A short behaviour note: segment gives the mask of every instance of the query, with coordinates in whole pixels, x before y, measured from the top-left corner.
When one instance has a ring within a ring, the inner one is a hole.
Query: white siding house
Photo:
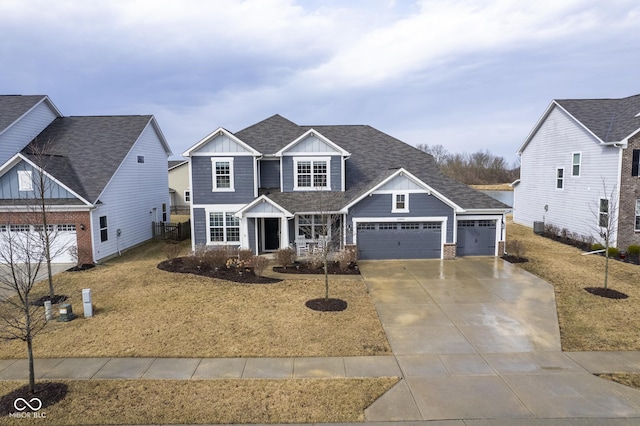
[[[530,227],[537,221],[584,236],[592,236],[597,241],[601,241],[600,233],[602,229],[598,222],[601,198],[609,200],[611,206],[621,206],[621,194],[629,193],[629,186],[621,182],[623,159],[632,155],[628,145],[629,139],[640,127],[640,96],[630,98],[597,100],[554,100],[547,109],[518,151],[521,161],[521,177],[514,185],[514,222]],[[620,236],[615,229],[611,241],[614,246]],[[617,212],[611,211],[612,217],[615,222]],[[623,240],[627,245],[630,238],[626,235]],[[635,194],[632,201],[626,202],[635,205]],[[634,220],[632,213],[630,220]]]

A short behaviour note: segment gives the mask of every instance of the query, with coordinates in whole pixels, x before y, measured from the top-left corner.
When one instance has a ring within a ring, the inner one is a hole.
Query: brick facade
[[[455,244],[444,244],[443,251],[444,249],[443,258],[445,260],[451,260],[456,258],[457,245]]]
[[[76,234],[79,260],[77,261],[81,264],[88,264],[93,263],[93,257],[91,239],[91,225],[89,212],[78,212],[48,212],[47,219],[48,224],[75,224],[76,228]],[[0,224],[31,224],[29,225],[41,224],[40,215],[35,212],[0,212]]]
[[[621,250],[625,251],[630,244],[640,244],[640,232],[635,230],[636,200],[640,200],[640,177],[636,176],[632,176],[632,157],[634,149],[640,149],[640,133],[629,140],[628,147],[623,150],[623,154],[621,171],[620,194],[620,200],[618,208],[618,230],[617,247]]]

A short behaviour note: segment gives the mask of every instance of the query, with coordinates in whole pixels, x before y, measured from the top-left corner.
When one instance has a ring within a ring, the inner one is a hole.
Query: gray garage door
[[[496,220],[459,220],[457,228],[457,256],[490,255],[495,255],[496,228]]]
[[[380,223],[359,223],[357,229],[357,243],[360,259],[407,259],[440,258],[441,254],[441,222],[406,222],[396,223],[382,222]]]

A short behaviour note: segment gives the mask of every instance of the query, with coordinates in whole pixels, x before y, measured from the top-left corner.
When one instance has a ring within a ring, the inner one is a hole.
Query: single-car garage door
[[[491,255],[495,255],[496,233],[496,220],[459,220],[457,227],[457,256]]]
[[[440,222],[370,222],[364,223],[357,223],[357,245],[360,259],[408,259],[441,258],[441,238],[442,226]]]

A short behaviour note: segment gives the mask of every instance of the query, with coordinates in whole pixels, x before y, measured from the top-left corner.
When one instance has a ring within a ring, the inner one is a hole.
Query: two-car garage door
[[[357,226],[357,243],[360,259],[409,259],[440,258],[442,246],[442,222],[359,222]]]

